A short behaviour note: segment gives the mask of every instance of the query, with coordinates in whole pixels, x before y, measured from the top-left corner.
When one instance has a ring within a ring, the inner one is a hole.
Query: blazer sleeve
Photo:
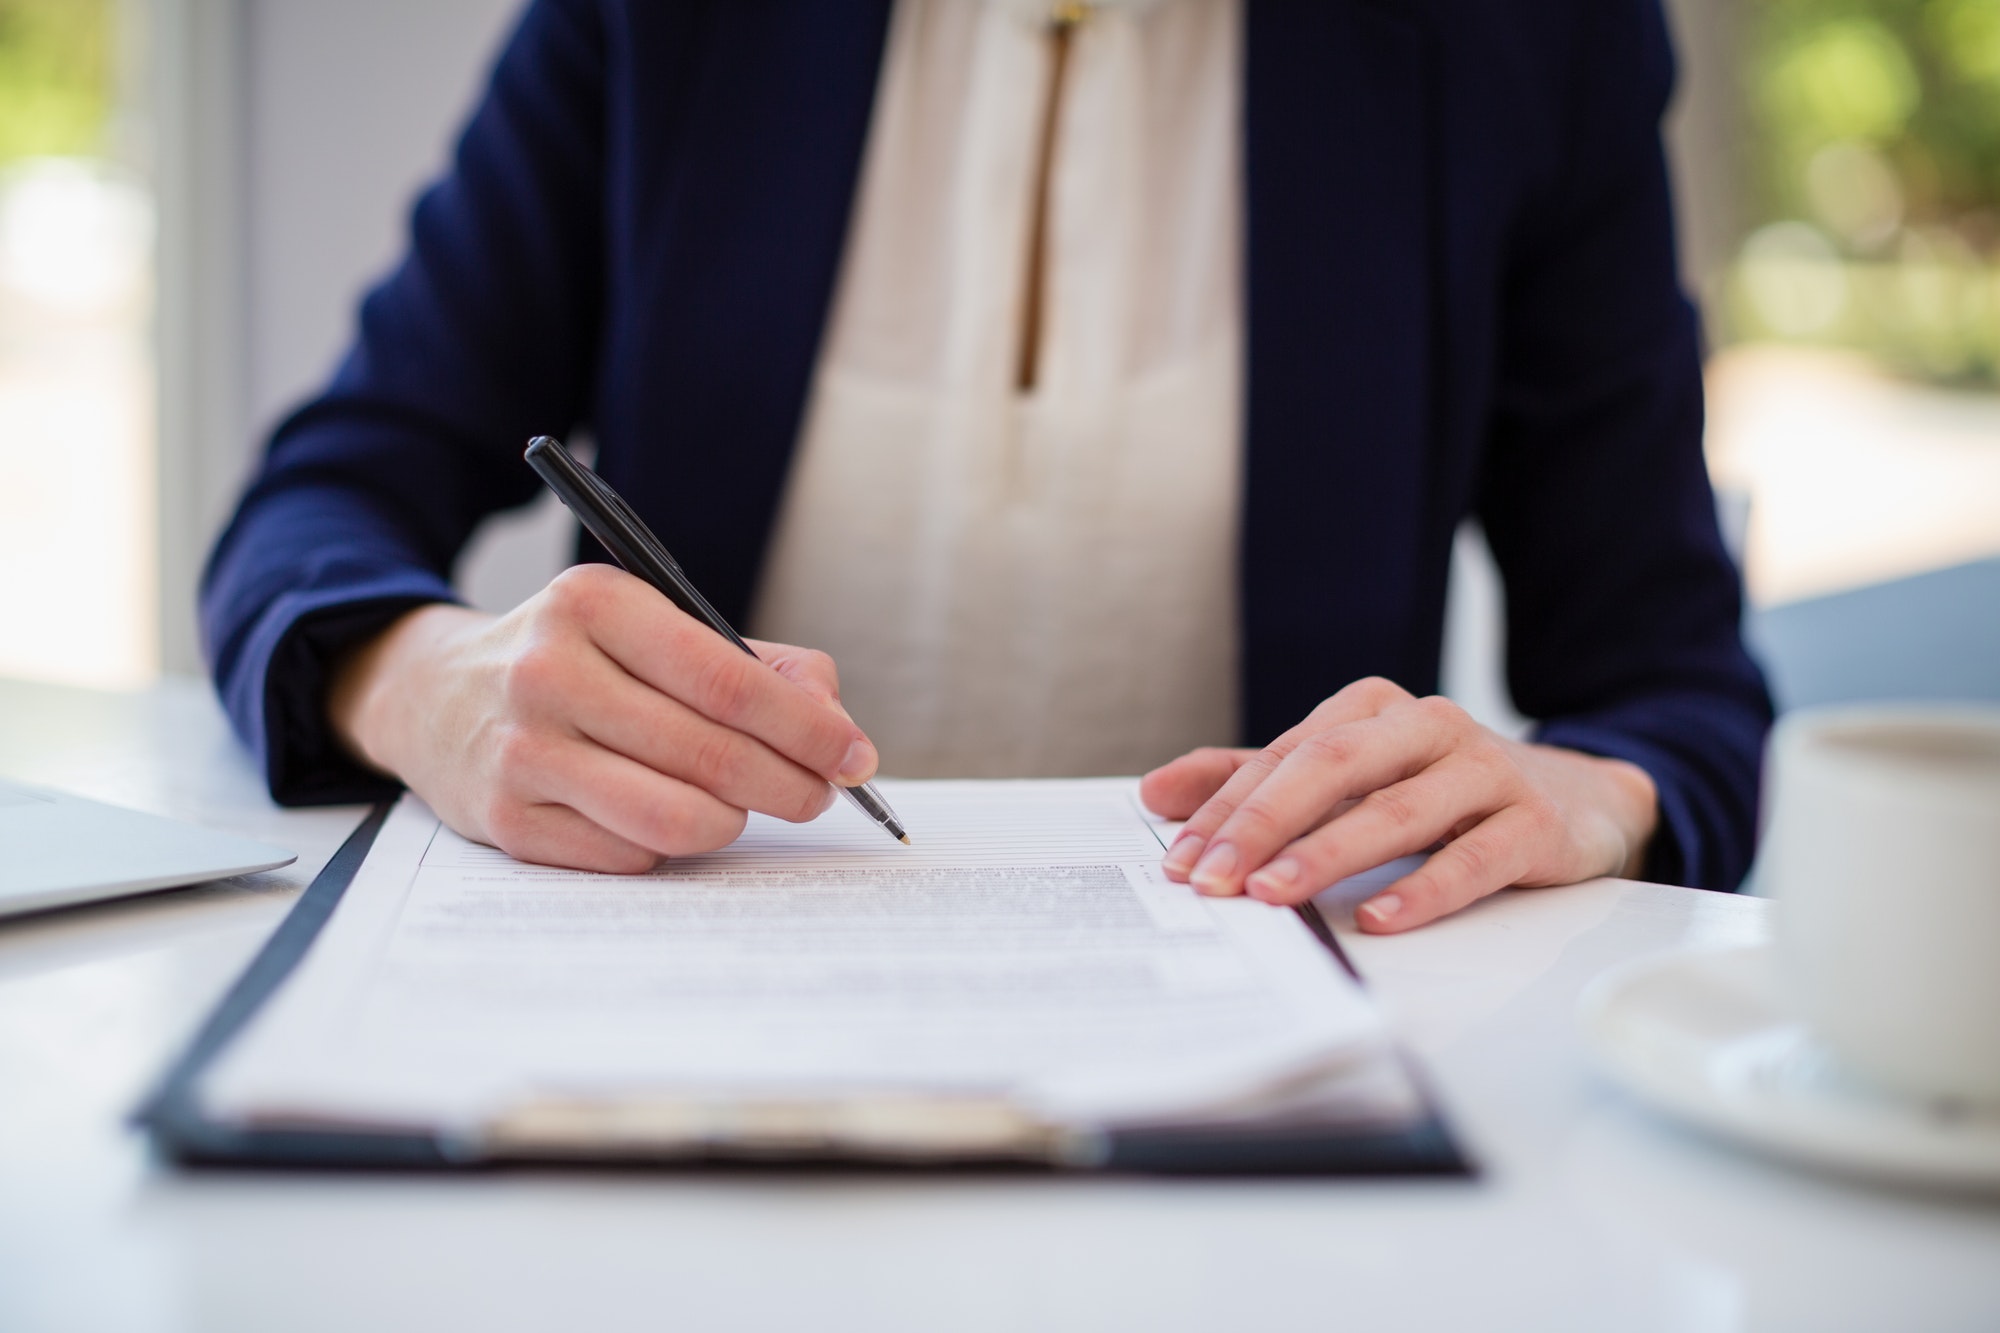
[[[1703,409],[1699,326],[1677,278],[1669,193],[1658,124],[1672,84],[1672,61],[1658,0],[1594,0],[1578,6],[1591,30],[1577,48],[1561,169],[1520,220],[1503,298],[1501,357],[1489,454],[1475,504],[1504,579],[1508,620],[1507,670],[1518,707],[1539,722],[1537,740],[1634,762],[1657,783],[1661,820],[1644,871],[1649,879],[1731,891],[1742,881],[1753,852],[1761,749],[1773,714],[1763,678],[1742,644],[1740,578],[1721,540],[1702,451]]]
[[[444,177],[422,195],[413,212],[409,249],[399,267],[363,299],[357,339],[324,392],[278,425],[237,511],[209,557],[199,598],[202,639],[218,692],[236,729],[262,762],[273,797],[288,804],[373,799],[393,786],[352,761],[331,735],[323,709],[328,670],[339,654],[415,604],[451,600],[450,567],[482,517],[533,498],[536,483],[518,455],[532,433],[566,434],[584,413],[597,338],[602,281],[603,47],[601,26],[585,0],[537,0],[509,38]]]

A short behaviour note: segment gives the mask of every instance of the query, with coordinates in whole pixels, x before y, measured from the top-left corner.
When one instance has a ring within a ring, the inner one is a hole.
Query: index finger
[[[863,732],[845,714],[685,613],[641,580],[630,577],[607,584],[602,606],[593,607],[585,620],[592,639],[614,661],[641,682],[676,699],[722,725],[758,739],[773,750],[823,778],[855,786],[874,774],[877,754]]]
[[[1184,881],[1218,829],[1307,737],[1323,729],[1379,714],[1383,709],[1412,696],[1390,681],[1372,677],[1352,682],[1321,702],[1303,721],[1284,733],[1263,749],[1242,762],[1221,786],[1190,815],[1162,864],[1170,880]]]
[[[1446,738],[1413,723],[1406,714],[1392,712],[1317,730],[1300,742],[1210,835],[1203,857],[1190,873],[1190,880],[1205,894],[1239,893],[1244,878],[1264,865],[1277,851],[1328,821],[1347,802],[1379,791],[1429,766],[1444,752]]]

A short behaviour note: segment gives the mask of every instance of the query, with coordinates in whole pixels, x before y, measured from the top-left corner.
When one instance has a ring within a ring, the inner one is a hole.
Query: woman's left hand
[[[1358,906],[1356,918],[1362,929],[1386,934],[1425,924],[1504,887],[1564,885],[1602,875],[1636,874],[1657,823],[1657,793],[1651,778],[1634,764],[1501,737],[1441,697],[1418,698],[1385,679],[1365,679],[1328,698],[1307,719],[1261,750],[1199,749],[1149,773],[1141,797],[1155,813],[1188,821],[1163,862],[1168,876],[1217,897],[1242,893],[1275,904],[1298,904],[1338,880],[1406,854],[1438,848],[1423,865]]]

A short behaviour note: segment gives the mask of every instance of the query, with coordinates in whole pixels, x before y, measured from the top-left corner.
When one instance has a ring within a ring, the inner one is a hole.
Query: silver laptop
[[[278,847],[168,819],[71,796],[58,791],[0,781],[0,916],[186,885],[281,867],[295,861],[295,855]]]

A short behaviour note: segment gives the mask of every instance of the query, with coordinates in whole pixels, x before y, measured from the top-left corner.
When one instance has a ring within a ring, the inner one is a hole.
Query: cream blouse
[[[752,621],[756,636],[824,648],[839,662],[845,704],[882,750],[885,773],[914,776],[1010,776],[1131,773],[1233,735],[1237,684],[1236,568],[1241,459],[1240,14],[1237,0],[1174,0],[1096,7],[1070,34],[1061,60],[1042,7],[1013,0],[901,0],[894,16],[836,297]],[[1027,300],[1038,200],[1044,200],[1038,303]],[[1031,384],[1023,388],[1023,320],[1039,306]],[[1061,86],[1050,123],[1051,81],[1061,63]]]

